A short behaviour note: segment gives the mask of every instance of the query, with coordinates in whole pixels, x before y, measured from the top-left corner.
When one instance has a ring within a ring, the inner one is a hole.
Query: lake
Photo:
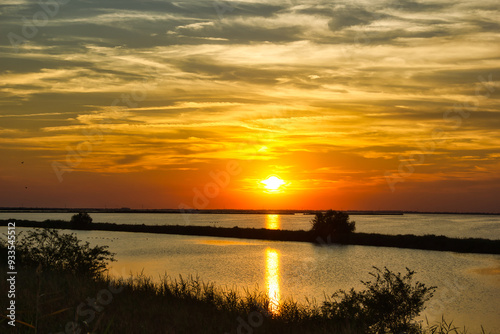
[[[472,215],[450,214],[407,214],[403,215],[351,215],[351,220],[356,221],[356,231],[368,233],[395,234],[409,234],[422,235],[427,234],[444,235],[450,237],[472,237],[479,238],[500,239],[500,215]],[[93,222],[105,222],[121,224],[133,224],[162,225],[169,224],[229,227],[235,226],[261,228],[299,230],[310,230],[313,215],[297,214],[293,215],[255,214],[181,214],[159,213],[92,213]],[[33,220],[57,219],[69,221],[73,213],[12,213],[0,212],[0,219],[6,219],[11,218]]]
[[[157,280],[166,273],[171,277],[194,275],[207,282],[213,282],[220,286],[240,289],[257,287],[276,301],[291,297],[301,302],[313,298],[319,302],[338,289],[362,288],[360,280],[370,280],[369,272],[373,271],[372,266],[382,268],[386,266],[393,271],[404,272],[407,267],[417,272],[416,279],[428,285],[434,285],[439,288],[420,319],[427,317],[431,323],[440,319],[442,315],[460,326],[467,326],[471,333],[478,333],[482,324],[490,333],[500,333],[500,324],[498,308],[500,297],[500,256],[361,246],[317,245],[293,242],[278,242],[243,239],[99,231],[76,231],[80,238],[93,244],[109,245],[111,251],[116,252],[117,262],[113,263],[111,273],[116,276],[127,276],[131,273],[143,272]],[[397,216],[350,216],[356,223],[357,231],[393,234],[440,234],[452,237],[476,237],[500,239],[500,216],[408,214]],[[178,224],[277,228],[286,229],[309,229],[312,216],[308,215],[178,214],[123,214],[97,213],[91,215],[95,222],[109,222],[133,224]],[[8,218],[42,220],[49,219],[70,219],[71,213],[0,213],[0,219]]]

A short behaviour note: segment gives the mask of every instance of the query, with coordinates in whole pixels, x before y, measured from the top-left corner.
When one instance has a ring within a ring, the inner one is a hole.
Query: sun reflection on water
[[[274,214],[269,214],[267,215],[266,216],[266,228],[269,229],[280,229],[281,225],[281,219],[280,215]]]
[[[279,265],[279,254],[276,250],[271,248],[266,248],[266,284],[268,293],[268,297],[270,301],[269,311],[274,314],[278,313],[279,307],[280,298]]]

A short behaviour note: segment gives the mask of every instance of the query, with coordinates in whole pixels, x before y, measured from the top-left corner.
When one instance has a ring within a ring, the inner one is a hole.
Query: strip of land
[[[352,233],[344,235],[328,236],[317,236],[312,231],[294,230],[277,230],[235,227],[231,228],[204,226],[180,225],[139,225],[104,223],[92,223],[87,226],[76,228],[67,221],[57,220],[35,221],[10,219],[8,220],[0,220],[0,226],[5,226],[10,222],[14,222],[19,227],[30,227],[81,230],[111,231],[145,233],[169,234],[207,236],[265,240],[278,241],[309,242],[323,245],[334,244],[405,248],[438,251],[447,251],[463,253],[496,254],[500,254],[500,240],[495,240],[475,238],[451,238],[443,236],[429,235],[420,236],[412,235],[389,235],[370,233]]]
[[[142,209],[120,208],[38,208],[0,207],[0,212],[7,213],[77,213],[81,212],[94,213],[128,213],[169,214],[261,214],[268,214],[291,215],[297,214],[312,215],[325,210],[253,210],[231,209]],[[350,215],[403,215],[403,211],[391,211],[354,210],[350,211],[344,211]]]

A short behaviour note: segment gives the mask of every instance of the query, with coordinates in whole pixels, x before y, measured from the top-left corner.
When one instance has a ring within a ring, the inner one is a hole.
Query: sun
[[[285,184],[285,183],[283,180],[276,176],[269,176],[268,178],[260,182],[264,184],[264,188],[271,192],[277,192],[281,186]]]

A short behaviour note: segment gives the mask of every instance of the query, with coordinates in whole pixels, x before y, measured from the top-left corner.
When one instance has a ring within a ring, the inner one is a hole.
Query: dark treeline
[[[12,207],[10,208],[5,207],[0,208],[0,212],[10,212],[14,213],[23,212],[46,213],[76,213],[80,212],[97,213],[150,213],[173,214],[269,214],[292,215],[297,214],[312,215],[326,210],[297,210],[285,209],[281,210],[255,209],[246,210],[242,209],[134,209],[123,207],[125,208],[28,208]],[[403,211],[391,211],[355,210],[345,211],[352,215],[403,215]]]
[[[43,222],[9,219],[11,220],[0,220],[0,225],[6,226],[8,222],[15,222],[17,227],[33,227],[80,230],[96,230],[151,233],[224,237],[280,241],[312,242],[323,245],[328,244],[360,245],[404,248],[465,253],[500,254],[500,240],[495,240],[475,238],[451,238],[443,236],[427,235],[422,236],[410,235],[387,235],[371,233],[353,233],[342,235],[333,235],[325,237],[319,237],[311,231],[272,230],[261,228],[241,228],[235,227],[231,228],[204,226],[158,225],[137,225],[106,223],[94,223],[76,228],[67,221],[55,220],[47,220]]]

